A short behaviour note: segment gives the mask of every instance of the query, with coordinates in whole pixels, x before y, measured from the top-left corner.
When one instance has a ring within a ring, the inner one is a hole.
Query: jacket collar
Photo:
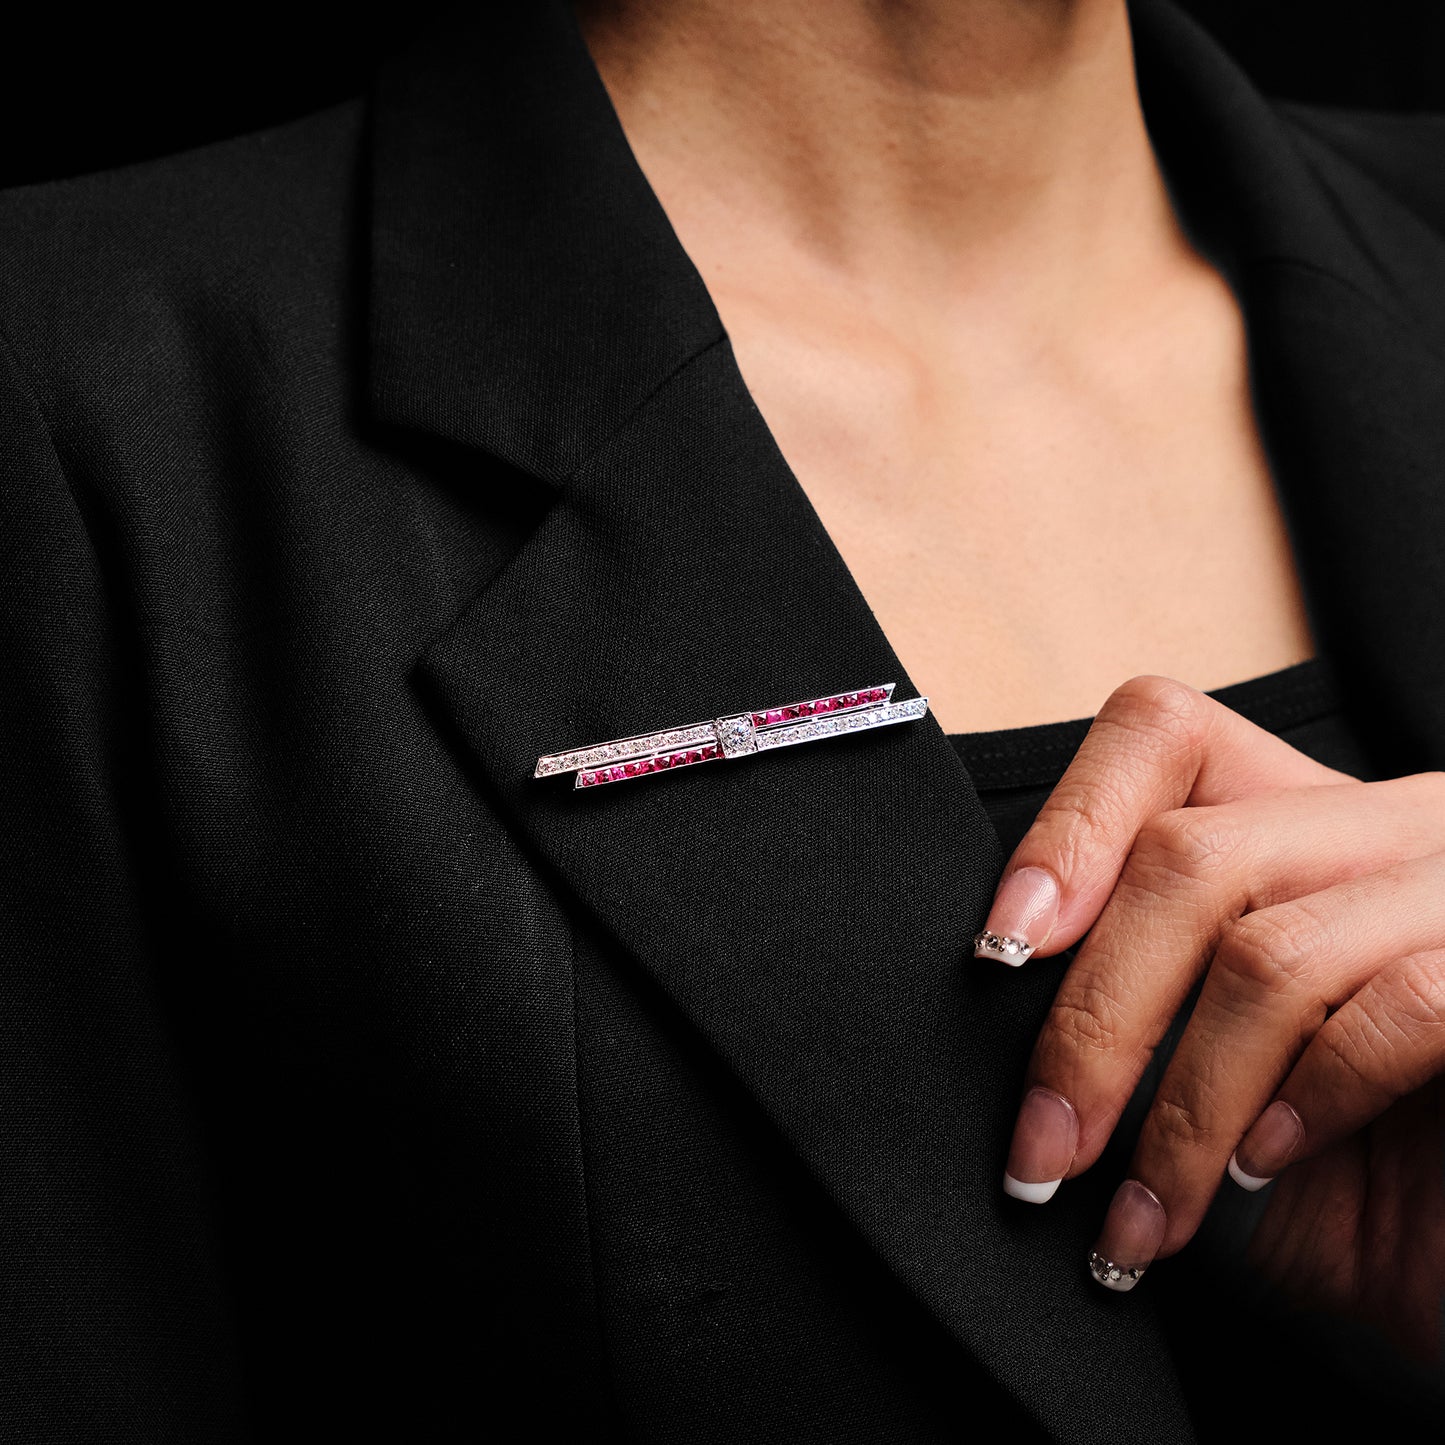
[[[1151,0],[1134,8],[1141,92],[1157,147],[1186,180],[1201,206],[1229,219],[1227,243],[1250,338],[1252,375],[1260,420],[1297,559],[1315,636],[1345,680],[1354,726],[1370,746],[1380,773],[1395,774],[1445,766],[1445,617],[1442,613],[1440,545],[1445,509],[1440,473],[1445,448],[1445,241],[1384,186],[1302,128],[1289,123],[1185,16]]]
[[[530,4],[437,40],[383,82],[375,111],[371,390],[378,416],[488,451],[557,489],[542,523],[418,661],[415,682],[488,804],[502,812],[550,882],[636,959],[740,1080],[853,1225],[951,1334],[1061,1440],[1188,1439],[1180,1395],[1143,1291],[1122,1304],[1088,1283],[1081,1263],[1100,1215],[1090,1185],[1073,1185],[1040,1212],[1011,1207],[996,1188],[1023,1067],[1057,977],[1048,967],[1004,973],[965,960],[1004,858],[956,753],[933,720],[581,794],[531,775],[539,753],[863,684],[896,681],[900,698],[921,690],[909,679],[751,401],[706,292],[636,166],[570,18],[556,5]],[[1426,598],[1349,566],[1350,558],[1422,560],[1441,520],[1432,467],[1445,452],[1445,377],[1412,313],[1445,264],[1416,218],[1301,142],[1188,20],[1152,3],[1135,14],[1146,103],[1162,149],[1230,214],[1263,405],[1318,629],[1346,675],[1386,701],[1399,756],[1445,738],[1445,636]],[[1392,650],[1373,645],[1405,615],[1415,632]],[[1365,187],[1364,211],[1346,211],[1338,186]],[[1111,1408],[1091,1410],[1103,1381]]]
[[[483,449],[554,484],[566,477],[672,372],[722,335],[722,325],[704,286],[635,160],[569,10],[557,0],[527,0],[517,4],[467,7],[380,76],[374,104],[370,312],[370,381],[374,413],[383,421],[419,428]]]

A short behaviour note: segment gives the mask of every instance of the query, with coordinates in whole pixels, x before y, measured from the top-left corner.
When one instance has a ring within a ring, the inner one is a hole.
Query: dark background
[[[179,149],[283,120],[358,92],[376,59],[398,48],[444,6],[436,0],[328,7],[300,0],[177,10],[115,6],[94,15],[55,0],[20,0],[27,10],[23,33],[15,24],[15,6],[5,20],[4,66],[0,73],[0,186],[73,174]],[[1266,91],[1290,98],[1356,106],[1445,110],[1445,4],[1440,0],[1182,0],[1240,57]]]

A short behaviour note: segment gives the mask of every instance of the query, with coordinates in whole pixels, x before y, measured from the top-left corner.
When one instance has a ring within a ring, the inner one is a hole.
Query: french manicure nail
[[[1122,1292],[1132,1290],[1156,1256],[1164,1238],[1167,1220],[1163,1205],[1152,1192],[1136,1180],[1127,1180],[1117,1189],[1099,1237],[1089,1258],[1089,1268],[1095,1280],[1106,1288]]]
[[[984,928],[973,940],[975,957],[998,959],[1014,966],[1020,965],[1047,940],[1056,923],[1059,906],[1059,888],[1054,876],[1042,868],[1025,867],[1008,874],[1000,885]]]
[[[1247,1191],[1257,1191],[1272,1180],[1297,1154],[1304,1141],[1304,1125],[1298,1113],[1284,1100],[1276,1100],[1263,1113],[1248,1132],[1229,1161],[1228,1172],[1235,1182]]]
[[[1036,1086],[1025,1095],[1015,1127],[1003,1181],[1004,1190],[1010,1197],[1041,1205],[1052,1197],[1072,1163],[1078,1140],[1078,1117],[1070,1102],[1053,1091]]]

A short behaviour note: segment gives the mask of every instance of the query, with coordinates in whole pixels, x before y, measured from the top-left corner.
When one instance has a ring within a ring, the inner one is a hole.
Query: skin
[[[1112,688],[1136,672],[1160,671],[1209,689],[1268,672],[1313,655],[1295,573],[1249,403],[1243,321],[1226,284],[1189,246],[1172,209],[1143,126],[1123,0],[838,0],[807,6],[733,0],[586,0],[582,27],[636,156],[717,304],[753,398],[901,660],[946,731],[982,730],[1093,715]]]
[[[805,7],[766,0],[580,0],[581,27],[635,154],[717,304],[751,394],[893,646],[948,732],[1002,728],[1099,713],[1083,749],[1008,867],[1042,867],[1061,889],[1059,919],[1034,956],[1039,962],[1085,938],[1033,1057],[1029,1080],[1067,1098],[1080,1121],[1071,1177],[1095,1162],[1163,1026],[1201,977],[1204,999],[1164,1079],[1132,1169],[1167,1214],[1161,1255],[1186,1246],[1240,1141],[1273,1098],[1287,1098],[1305,1122],[1305,1140],[1277,1187],[1254,1245],[1254,1263],[1300,1296],[1382,1321],[1412,1354],[1436,1352],[1445,1273],[1439,1081],[1445,1052],[1445,787],[1436,775],[1367,785],[1328,771],[1201,694],[1306,659],[1316,651],[1250,402],[1243,322],[1232,293],[1182,232],[1144,129],[1123,0],[835,0]]]
[[[1409,1356],[1438,1364],[1445,1285],[1445,774],[1435,772],[1368,784],[1325,768],[1213,700],[1173,679],[1146,676],[1127,681],[1105,703],[1083,745],[1007,866],[1041,868],[1059,881],[1060,909],[1034,957],[1053,955],[1083,940],[1032,1055],[1028,1080],[1070,1101],[1079,1120],[1077,1147],[1065,1177],[1075,1177],[1096,1162],[1155,1045],[1197,981],[1203,990],[1143,1127],[1129,1172],[1160,1200],[1167,1218],[1159,1258],[1180,1251],[1194,1234],[1235,1150],[1273,1100],[1288,1102],[1304,1126],[1250,1249],[1253,1263],[1303,1301],[1376,1322]]]

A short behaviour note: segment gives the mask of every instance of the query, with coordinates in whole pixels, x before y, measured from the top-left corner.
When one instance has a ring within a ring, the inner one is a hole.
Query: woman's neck
[[[1076,312],[1080,276],[1109,291],[1182,241],[1148,139],[1134,83],[1132,49],[1125,0],[839,0],[802,5],[766,0],[575,0],[583,32],[643,168],[683,234],[711,237],[714,263],[747,275],[761,256],[775,272],[780,254],[834,282],[854,276],[870,290],[996,305],[1027,275],[1031,305]]]

